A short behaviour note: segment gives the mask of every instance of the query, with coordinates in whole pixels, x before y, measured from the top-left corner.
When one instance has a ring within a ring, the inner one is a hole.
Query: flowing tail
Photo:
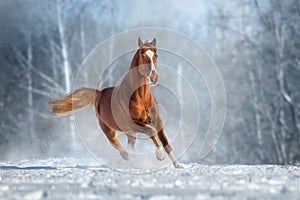
[[[80,88],[65,98],[60,100],[55,100],[50,102],[50,105],[52,113],[56,116],[65,116],[70,114],[74,111],[78,109],[82,108],[88,105],[94,105],[97,95],[100,94],[100,91],[96,89],[88,88]]]

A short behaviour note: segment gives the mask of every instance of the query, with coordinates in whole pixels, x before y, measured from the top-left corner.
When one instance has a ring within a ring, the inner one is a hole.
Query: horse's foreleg
[[[172,162],[175,168],[183,168],[183,165],[179,163],[174,154],[172,150],[172,149],[171,145],[170,145],[166,135],[164,131],[162,122],[160,118],[158,118],[155,123],[154,122],[156,128],[158,131],[158,133],[157,134],[165,150],[168,154],[168,155]]]
[[[136,134],[132,132],[130,132],[126,133],[126,134],[128,141],[128,145],[127,149],[130,151],[135,152],[134,146],[136,141]]]
[[[158,136],[165,150],[168,154],[168,155],[172,162],[175,168],[183,168],[182,164],[180,164],[178,160],[176,158],[172,150],[172,148],[169,143],[167,138],[164,132],[164,129],[162,129],[158,132]]]
[[[112,129],[105,124],[99,120],[99,125],[100,123],[101,128],[110,142],[111,142],[112,146],[116,148],[117,149],[124,160],[128,160],[128,153],[121,145],[117,136],[116,131]]]
[[[131,129],[135,132],[137,132],[144,133],[151,138],[156,147],[156,158],[161,161],[162,160],[164,160],[165,156],[165,154],[163,148],[160,143],[158,139],[157,138],[157,133],[156,129],[152,126],[139,121],[138,120],[134,120]]]

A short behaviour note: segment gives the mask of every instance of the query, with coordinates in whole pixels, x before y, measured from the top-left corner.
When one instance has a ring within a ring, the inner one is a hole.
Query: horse
[[[175,168],[183,168],[182,164],[176,159],[164,130],[163,123],[158,110],[157,102],[149,88],[156,85],[158,81],[156,41],[155,37],[151,42],[146,41],[144,42],[138,37],[138,48],[133,58],[128,72],[124,77],[118,86],[105,88],[101,90],[90,88],[82,88],[78,89],[63,99],[51,101],[50,104],[52,113],[56,116],[66,116],[79,109],[89,105],[94,105],[99,124],[102,130],[113,147],[118,150],[121,156],[124,160],[128,160],[128,152],[122,146],[115,131],[123,132],[127,135],[128,149],[133,150],[136,140],[136,134],[141,133],[146,134],[153,142],[156,147],[156,158],[161,161],[165,159],[165,152],[167,153]]]

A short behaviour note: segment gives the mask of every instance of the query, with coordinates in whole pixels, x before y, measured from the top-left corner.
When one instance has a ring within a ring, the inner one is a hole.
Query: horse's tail
[[[78,109],[82,108],[88,105],[94,105],[97,96],[100,92],[99,90],[90,88],[80,88],[63,99],[59,100],[55,100],[50,102],[50,105],[52,113],[56,116],[65,116],[70,114],[74,111]]]

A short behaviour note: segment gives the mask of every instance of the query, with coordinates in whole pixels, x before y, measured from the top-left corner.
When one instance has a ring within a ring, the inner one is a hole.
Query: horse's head
[[[151,43],[147,41],[143,42],[139,37],[138,42],[138,44],[139,48],[136,54],[134,59],[136,59],[136,66],[133,67],[139,67],[139,72],[143,77],[147,78],[148,82],[151,86],[156,84],[158,80],[158,76],[156,68],[157,66],[157,62],[156,43],[156,39],[154,38]]]

